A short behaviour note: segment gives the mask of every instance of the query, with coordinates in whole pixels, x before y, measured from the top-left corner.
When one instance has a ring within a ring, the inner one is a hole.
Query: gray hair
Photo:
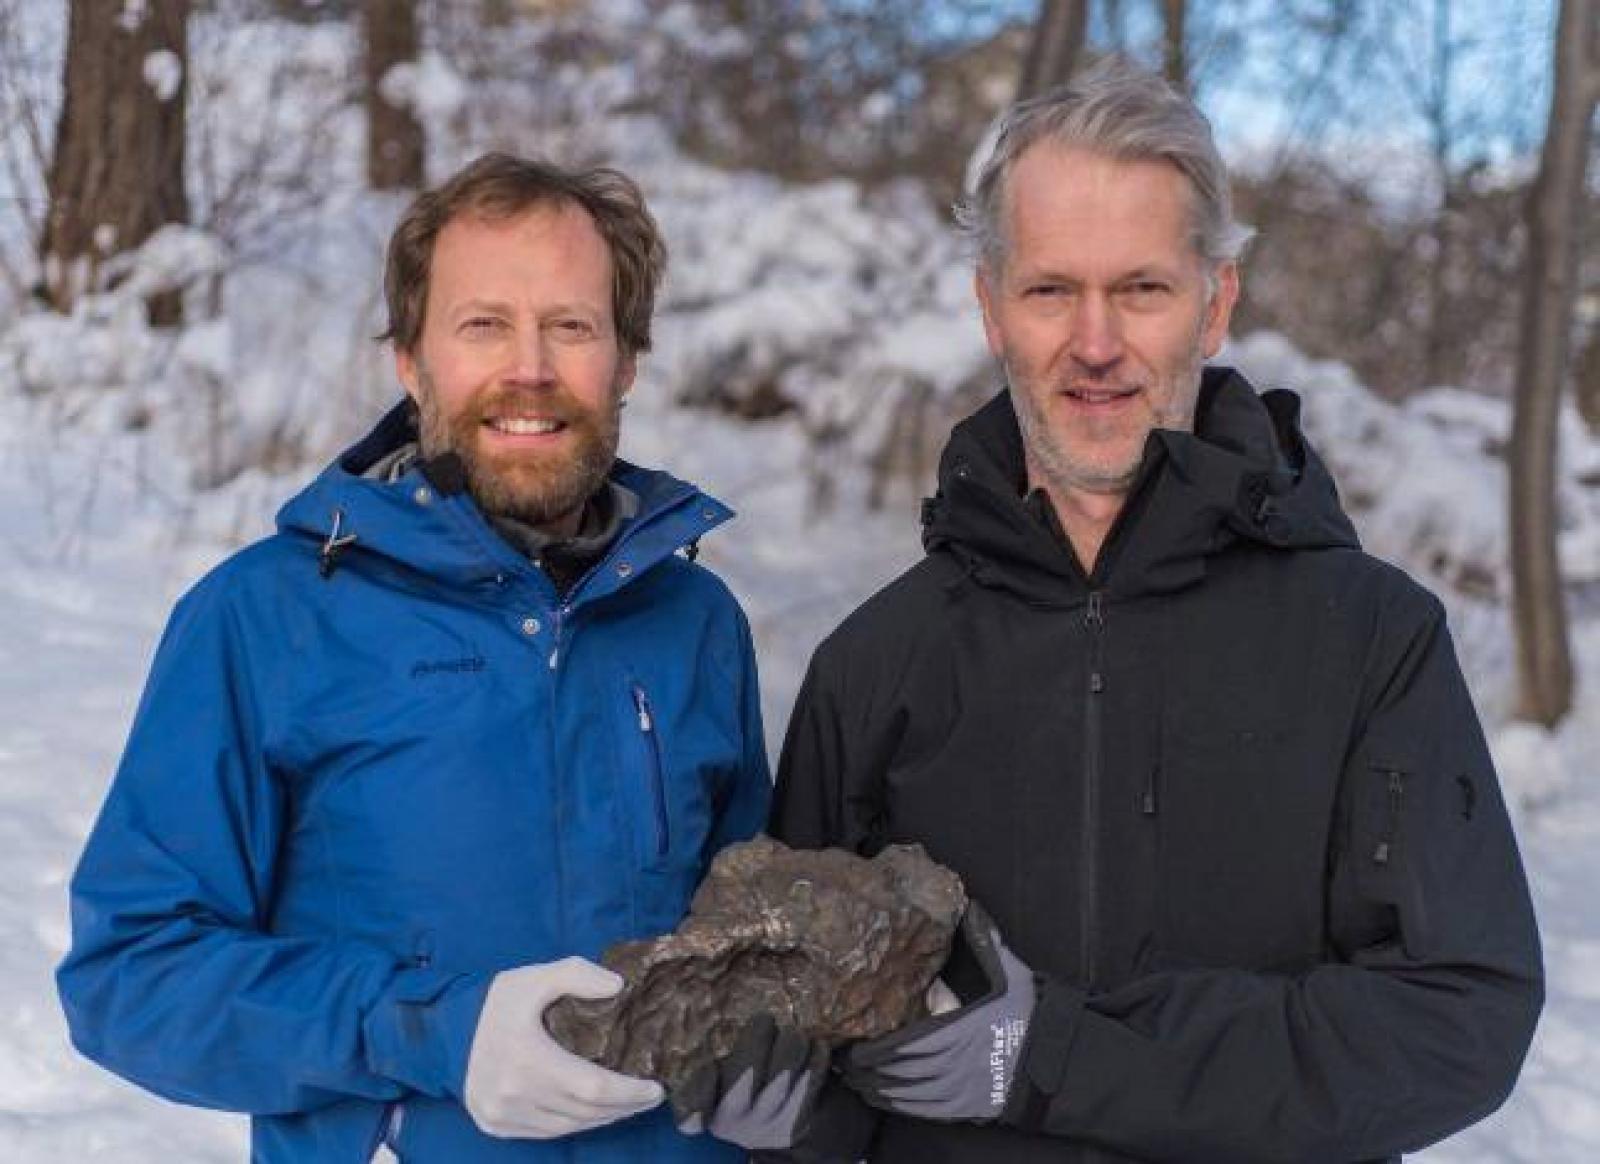
[[[1234,221],[1228,175],[1214,140],[1210,124],[1190,98],[1176,90],[1160,76],[1116,56],[1104,58],[1065,84],[1014,106],[999,121],[992,148],[968,194],[954,207],[958,224],[975,246],[981,268],[998,272],[1007,258],[1008,242],[1003,214],[1008,176],[1030,146],[1045,140],[1123,161],[1166,161],[1185,175],[1192,190],[1192,240],[1198,254],[1213,265],[1239,259],[1254,231]]]

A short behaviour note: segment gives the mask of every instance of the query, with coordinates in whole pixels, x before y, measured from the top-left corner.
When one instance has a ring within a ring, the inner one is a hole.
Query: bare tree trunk
[[[1509,461],[1511,559],[1518,670],[1517,716],[1552,727],[1571,709],[1572,667],[1556,543],[1555,487],[1558,413],[1563,379],[1567,371],[1583,197],[1593,115],[1600,92],[1600,0],[1561,0],[1556,38],[1552,107],[1538,173],[1526,209],[1529,238],[1514,416]]]
[[[1575,384],[1579,411],[1593,433],[1600,435],[1600,322],[1591,327],[1588,340],[1577,362]]]
[[[1423,96],[1429,125],[1433,167],[1440,192],[1440,208],[1434,220],[1431,235],[1433,247],[1428,276],[1428,322],[1424,345],[1424,378],[1428,387],[1445,382],[1444,361],[1449,342],[1447,334],[1451,317],[1449,297],[1457,195],[1450,151],[1455,137],[1449,98],[1455,53],[1452,32],[1453,0],[1432,0],[1432,65],[1428,92]]]
[[[1186,48],[1186,0],[1162,0],[1164,73],[1169,82],[1180,91],[1188,92],[1189,88]]]
[[[1071,76],[1086,43],[1090,0],[1043,0],[1017,93],[1017,101],[1025,100],[1066,82]]]
[[[382,91],[382,81],[391,66],[415,60],[418,52],[418,28],[413,0],[363,0],[362,18],[365,41],[365,101],[368,123],[367,175],[370,187],[382,190],[419,188],[424,178],[424,136],[422,127],[410,109],[389,103]]]
[[[184,181],[184,155],[188,0],[149,0],[142,8],[119,0],[71,0],[64,95],[48,182],[49,206],[40,241],[46,298],[59,310],[68,310],[79,295],[97,286],[101,265],[111,256],[137,248],[161,226],[189,220]],[[181,295],[176,290],[152,297],[147,306],[152,324],[169,324],[181,321]]]

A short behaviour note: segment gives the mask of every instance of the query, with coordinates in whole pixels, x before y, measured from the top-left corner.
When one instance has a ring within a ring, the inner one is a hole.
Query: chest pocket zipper
[[[646,776],[654,820],[655,842],[654,858],[659,861],[665,858],[670,846],[670,826],[659,739],[655,720],[647,694],[639,684],[634,683],[631,689],[638,725],[646,755]]]

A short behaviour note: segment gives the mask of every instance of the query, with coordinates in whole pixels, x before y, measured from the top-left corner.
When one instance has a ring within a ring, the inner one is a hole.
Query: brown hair
[[[564,169],[551,163],[493,151],[476,159],[440,186],[417,195],[395,228],[387,249],[384,285],[389,327],[378,339],[393,341],[399,351],[413,352],[420,340],[429,289],[433,251],[439,233],[452,220],[470,214],[493,221],[506,219],[543,205],[576,205],[588,213],[610,249],[613,271],[612,307],[620,348],[628,358],[648,349],[655,294],[666,265],[666,247],[637,184],[620,171],[602,166],[579,171]]]

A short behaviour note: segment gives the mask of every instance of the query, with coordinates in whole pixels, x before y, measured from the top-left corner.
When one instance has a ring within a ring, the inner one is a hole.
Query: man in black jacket
[[[1235,371],[1201,366],[1221,345],[1237,293],[1243,232],[1233,223],[1226,176],[1204,117],[1156,77],[1114,62],[1012,111],[965,211],[979,250],[976,295],[1008,388],[954,430],[924,515],[926,558],[857,611],[815,653],[782,754],[771,832],[793,845],[872,851],[915,840],[963,877],[973,900],[948,977],[955,1007],[841,1054],[788,1159],[902,1161],[1360,1161],[1395,1157],[1449,1135],[1499,1106],[1514,1083],[1542,1002],[1542,970],[1532,907],[1502,797],[1437,600],[1403,573],[1362,553],[1326,470],[1301,436],[1292,393],[1257,394]]]

